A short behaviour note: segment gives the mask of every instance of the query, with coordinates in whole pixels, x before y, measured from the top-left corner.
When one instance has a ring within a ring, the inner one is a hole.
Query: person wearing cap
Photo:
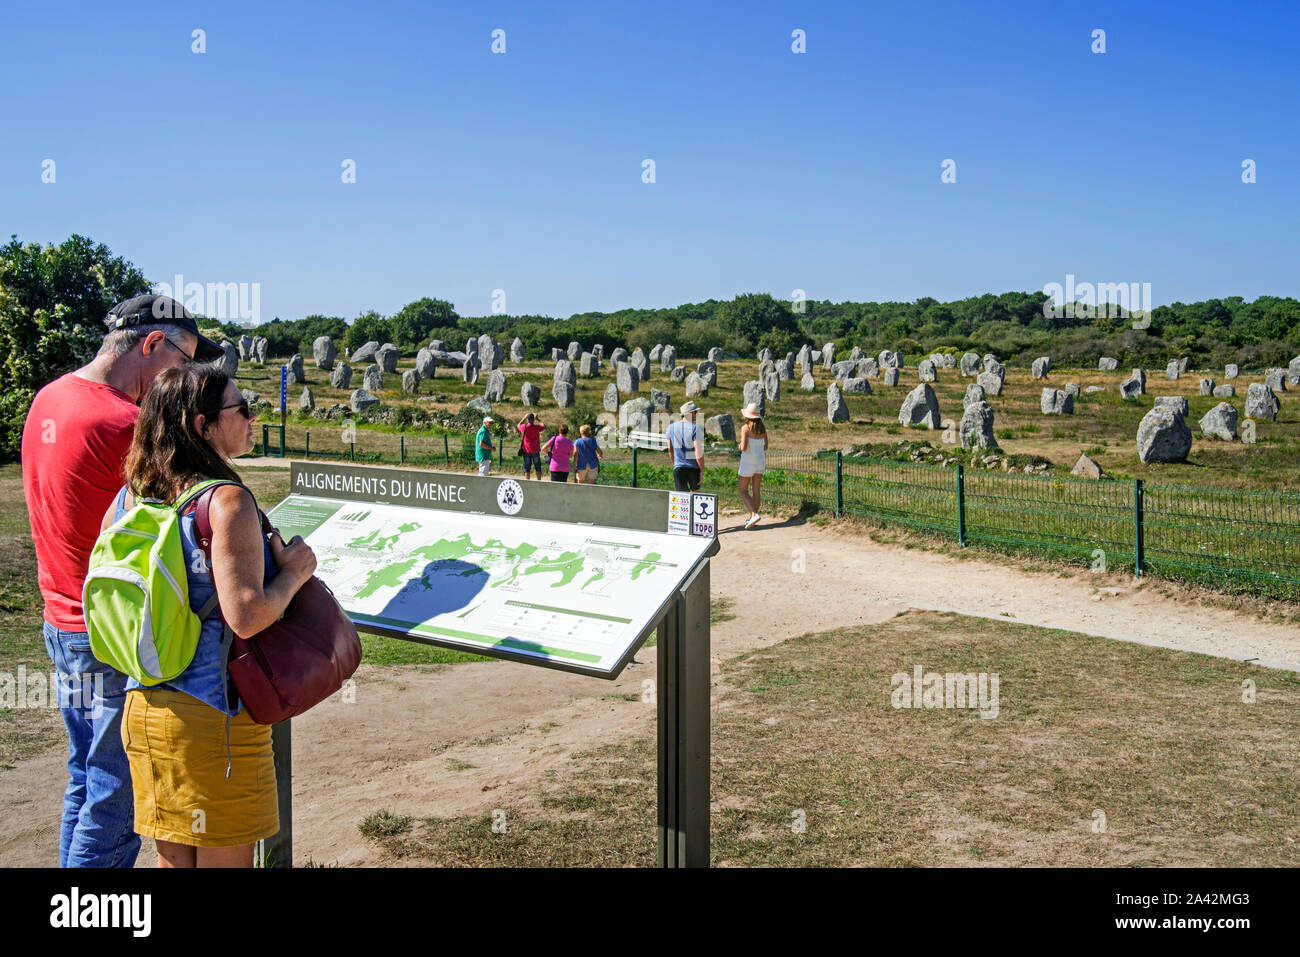
[[[682,418],[668,426],[666,435],[669,445],[668,450],[672,460],[674,489],[678,491],[698,491],[701,485],[703,436],[701,428],[696,423],[699,407],[692,401],[687,401],[680,409]]]
[[[741,411],[745,421],[738,440],[738,446],[741,453],[738,472],[738,496],[751,514],[743,527],[750,528],[760,521],[761,486],[765,463],[767,436],[764,424],[755,403],[750,403]]]
[[[127,677],[93,658],[81,605],[84,578],[103,515],[122,484],[124,461],[134,436],[138,406],[156,376],[168,369],[221,357],[222,347],[199,334],[194,316],[169,297],[141,295],[115,305],[106,316],[107,332],[96,356],[88,364],[51,381],[36,393],[25,422],[21,448],[23,486],[38,565],[38,584],[44,601],[43,632],[46,649],[56,670],[60,708],[69,739],[68,773],[59,842],[60,867],[131,867],[139,853],[140,841],[134,830],[132,782],[120,734]]]
[[[489,415],[482,420],[482,424],[476,435],[476,444],[475,455],[478,468],[478,474],[483,477],[489,476],[494,450],[490,431],[490,427],[494,421]]]

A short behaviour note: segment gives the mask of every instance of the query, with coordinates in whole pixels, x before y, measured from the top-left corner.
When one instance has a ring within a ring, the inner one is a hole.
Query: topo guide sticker
[[[691,524],[691,497],[689,492],[671,491],[669,495],[667,533],[678,535],[689,535]]]
[[[515,479],[506,479],[499,484],[496,494],[497,503],[502,512],[508,515],[513,515],[519,512],[523,504],[523,489]]]
[[[691,534],[696,536],[709,537],[714,537],[716,533],[717,497],[712,494],[692,493],[691,498]]]

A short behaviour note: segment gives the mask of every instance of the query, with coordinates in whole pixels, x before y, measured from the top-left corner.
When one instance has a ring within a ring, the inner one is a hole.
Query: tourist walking
[[[574,443],[575,467],[575,479],[578,484],[594,484],[597,480],[600,462],[603,457],[603,452],[596,439],[592,435],[592,430],[590,424],[582,424],[580,428],[580,438]]]
[[[751,514],[744,526],[748,530],[760,521],[761,489],[767,445],[767,435],[763,421],[754,403],[750,403],[741,412],[745,420],[737,443],[741,452],[738,473],[738,496]]]
[[[698,491],[701,484],[703,463],[702,459],[703,435],[700,426],[696,423],[699,407],[692,401],[687,401],[680,409],[682,418],[668,427],[666,434],[673,469],[674,489],[678,491]]]
[[[541,449],[540,436],[545,427],[543,422],[530,412],[519,422],[517,427],[521,437],[520,453],[523,460],[523,466],[525,470],[525,477],[540,481],[542,468],[541,463]]]
[[[141,398],[159,373],[194,360],[207,363],[224,354],[217,344],[199,335],[194,317],[170,297],[141,295],[115,305],[106,316],[107,334],[92,362],[47,384],[35,395],[24,425],[21,449],[23,487],[38,566],[38,586],[43,599],[44,644],[56,670],[58,700],[68,737],[68,772],[59,837],[59,865],[70,867],[132,867],[141,842],[133,830],[130,771],[119,734],[126,692],[126,676],[92,656],[82,605],[83,584],[102,515],[121,485],[123,462],[132,442]]]
[[[542,448],[542,452],[549,452],[550,458],[549,464],[550,480],[554,482],[566,482],[569,474],[574,448],[574,442],[568,438],[569,426],[563,423],[559,428],[559,432],[551,437]]]
[[[312,549],[296,535],[286,545],[277,533],[264,537],[258,505],[229,460],[254,448],[252,413],[233,380],[216,367],[204,365],[163,372],[145,398],[125,468],[126,483],[102,519],[103,530],[121,519],[138,499],[150,498],[181,507],[180,531],[191,611],[199,613],[216,592],[217,604],[201,622],[197,647],[190,665],[175,679],[147,687],[130,677],[120,736],[129,761],[133,786],[135,831],[156,840],[160,867],[252,867],[254,843],[279,832],[278,804],[270,725],[257,724],[243,706],[229,679],[224,625],[241,637],[250,638],[274,624],[317,567]],[[192,498],[210,495],[210,566],[205,556],[188,490],[211,478],[228,482]]]
[[[476,435],[475,456],[478,468],[478,475],[484,477],[489,476],[494,451],[491,438],[490,427],[494,421],[489,415],[482,420],[482,424]]]

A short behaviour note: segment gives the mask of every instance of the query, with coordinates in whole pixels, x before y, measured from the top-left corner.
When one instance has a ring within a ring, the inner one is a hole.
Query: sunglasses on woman
[[[249,405],[246,399],[238,403],[222,406],[212,413],[207,413],[214,418],[219,417],[220,412],[232,408],[237,409],[239,413],[247,420],[251,420],[251,413]]]

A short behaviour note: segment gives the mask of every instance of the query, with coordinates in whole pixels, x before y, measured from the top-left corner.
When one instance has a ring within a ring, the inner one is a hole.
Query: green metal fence
[[[847,457],[837,453],[808,453],[774,450],[768,452],[762,486],[762,501],[799,507],[807,504],[841,515],[861,516],[928,534],[1010,553],[1036,555],[1080,563],[1097,570],[1131,567],[1134,573],[1300,600],[1300,492],[1272,492],[1146,484],[1141,481],[1100,481]],[[284,455],[469,469],[475,461],[474,434],[410,435],[333,428],[301,429],[290,426],[284,438]],[[603,484],[671,489],[672,475],[668,452],[643,449],[607,448],[598,479]],[[708,449],[701,488],[738,505],[735,449]],[[522,475],[517,439],[497,438],[494,472]],[[279,435],[274,433],[269,450],[279,452]]]

